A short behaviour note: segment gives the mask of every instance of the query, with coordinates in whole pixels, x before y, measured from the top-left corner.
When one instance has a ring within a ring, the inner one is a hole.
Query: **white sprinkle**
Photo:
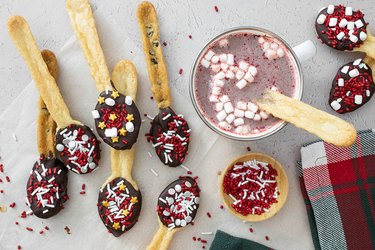
[[[15,142],[19,141],[18,140],[18,139],[15,133],[12,133],[12,136]]]
[[[153,120],[155,118],[147,114],[146,117],[151,120]]]
[[[203,232],[200,234],[205,235],[212,235],[214,233],[210,232]]]
[[[62,135],[69,129],[66,128],[60,132],[60,135]]]
[[[154,169],[150,168],[150,170],[156,177],[160,176],[158,174]],[[161,199],[161,198],[160,197],[160,199]]]
[[[180,166],[186,170],[186,171],[190,171],[190,169],[186,166],[182,164]]]
[[[149,152],[148,150],[148,154],[151,159],[152,156],[151,152]]]
[[[167,115],[162,118],[162,120],[164,120],[168,119],[171,115],[169,112]]]

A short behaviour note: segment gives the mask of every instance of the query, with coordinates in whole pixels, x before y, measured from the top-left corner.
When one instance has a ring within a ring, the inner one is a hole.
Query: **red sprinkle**
[[[16,221],[15,224],[18,225],[20,224]]]
[[[82,184],[82,190],[85,190],[86,189],[86,185],[84,184]]]
[[[220,209],[224,209],[224,206],[222,205],[220,205]]]
[[[15,202],[14,202],[10,204],[9,207],[14,208],[16,204]]]
[[[27,214],[26,216],[26,211],[23,211],[20,216],[22,217],[20,218],[26,218]]]
[[[215,4],[214,8],[216,12],[219,12],[219,10],[217,6]]]
[[[205,244],[206,242],[207,244],[207,241],[202,239],[201,242]]]
[[[3,164],[0,164],[0,172],[4,172],[4,168]]]
[[[4,190],[0,190],[0,193],[4,193]]]
[[[210,219],[211,218],[211,214],[208,212],[207,211],[207,215]]]
[[[45,232],[42,230],[38,233],[43,234]]]
[[[205,249],[205,246],[202,246],[202,249]]]
[[[19,250],[21,250],[22,249],[20,245],[18,245],[17,248]]]
[[[9,176],[4,177],[6,178],[7,182],[10,182],[10,180]]]
[[[163,45],[166,46],[167,46],[167,44],[164,40]]]
[[[198,239],[195,237],[196,236],[192,237],[193,241],[196,241]]]
[[[192,171],[187,171],[187,174],[192,175]]]
[[[187,36],[190,38],[188,39],[192,39],[192,35]]]
[[[249,230],[252,234],[253,233],[253,229],[251,228],[249,228]]]
[[[196,240],[201,241],[201,238],[199,238]]]
[[[268,242],[269,238],[268,235],[267,237],[266,235],[265,238]]]
[[[1,184],[3,182],[1,178],[0,181]]]
[[[180,67],[179,74],[182,75],[183,71],[182,67],[181,69]]]
[[[49,227],[47,226],[44,227],[46,228],[44,229],[49,230]]]
[[[30,227],[26,227],[26,230],[31,231],[32,231],[34,230]]]
[[[81,191],[80,194],[83,195],[87,193],[85,191]]]

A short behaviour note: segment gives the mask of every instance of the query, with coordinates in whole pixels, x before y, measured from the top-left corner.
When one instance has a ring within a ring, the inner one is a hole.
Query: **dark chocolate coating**
[[[332,82],[332,87],[330,93],[329,101],[330,107],[334,110],[331,103],[338,100],[339,98],[343,99],[339,102],[341,108],[335,111],[339,113],[344,113],[351,112],[359,108],[369,101],[373,95],[375,90],[375,87],[372,76],[372,71],[369,65],[361,61],[360,65],[353,65],[353,62],[348,63],[339,68],[337,73]],[[362,95],[362,103],[357,105],[354,101],[354,95]],[[355,77],[350,77],[349,71],[353,69],[357,69],[359,71],[359,75]],[[341,72],[342,68],[349,65],[349,69],[347,75]],[[338,86],[338,79],[340,78],[344,79],[344,86]]]
[[[84,125],[72,124],[65,128],[59,129],[56,134],[56,156],[67,168],[75,173],[80,174],[85,174],[91,172],[98,167],[98,165],[100,158],[100,142],[90,128]],[[77,157],[77,159],[73,160],[74,157]],[[70,143],[74,145],[70,145]]]
[[[132,228],[138,220],[140,213],[142,205],[142,197],[141,192],[137,190],[126,180],[124,178],[118,177],[113,180],[109,183],[105,186],[99,191],[98,202],[98,211],[99,215],[107,229],[116,237],[118,237]],[[120,194],[124,194],[129,196],[121,203],[118,208],[117,204],[113,206],[109,206],[109,202],[116,200],[116,196],[121,198]],[[120,211],[124,218],[115,218],[117,213],[109,211],[115,207]],[[117,185],[121,186],[120,181],[122,181],[126,188],[123,191],[119,188],[112,190],[117,187]],[[108,184],[109,184],[109,187],[115,194],[112,193],[108,199]],[[129,213],[127,215],[123,215],[123,214],[127,209]],[[134,199],[133,197],[136,197],[136,200],[132,205],[131,204]],[[128,209],[130,205],[132,206],[131,207],[130,212]],[[109,216],[111,217],[112,221],[107,217]]]
[[[126,96],[123,95],[116,91],[103,91],[99,96],[97,104],[95,110],[99,112],[99,118],[95,118],[95,124],[97,132],[102,139],[106,143],[113,148],[117,150],[121,150],[130,149],[137,140],[141,124],[141,119],[139,111],[136,105],[132,99],[130,105],[126,104]],[[107,137],[105,134],[106,129],[110,129],[115,127],[117,130],[117,139],[113,141],[112,137]],[[135,131],[130,132],[126,127],[126,122],[132,122]],[[115,105],[111,106],[106,103],[107,99],[113,101]],[[128,121],[127,114],[132,115],[133,120]],[[113,120],[110,119],[110,114],[115,115],[116,118]],[[126,130],[125,135],[120,133],[120,129]],[[106,126],[100,127],[103,123]]]
[[[33,167],[28,180],[26,188],[27,195],[27,199],[34,214],[36,216],[44,219],[49,218],[57,214],[63,207],[63,203],[68,199],[67,192],[68,174],[67,176],[68,171],[62,162],[56,159],[52,158],[45,158],[41,157],[40,161],[36,162]],[[50,189],[47,193],[41,195],[42,199],[46,200],[48,205],[49,205],[54,207],[43,206],[38,199],[37,193],[41,193],[39,191],[33,195],[34,190],[39,187],[43,187],[43,189]],[[48,182],[52,177],[56,178],[49,182]],[[51,202],[51,197],[53,197],[53,202]],[[42,164],[45,166],[43,170]],[[52,187],[48,187],[48,185],[52,185]],[[58,192],[58,198],[56,193]],[[44,213],[43,211],[48,211]],[[39,175],[40,181],[38,178]]]
[[[192,178],[188,176],[183,176],[174,181],[165,188],[159,196],[157,204],[157,212],[160,220],[166,227],[171,228],[177,227],[175,228],[183,227],[187,225],[193,221],[196,215],[199,205],[200,193],[200,189],[196,181]],[[183,206],[179,208],[179,204],[185,204],[190,203],[189,210],[184,209],[183,210]],[[192,187],[187,187],[185,183],[189,183]],[[178,199],[176,199],[182,192],[184,194]],[[176,190],[178,185],[181,190]],[[186,192],[190,193],[190,195],[186,195]],[[172,222],[174,226],[170,226]],[[169,193],[171,189],[172,193],[173,194]],[[173,216],[174,220],[171,219]],[[180,213],[175,213],[177,211]],[[192,213],[187,213],[189,211]],[[179,222],[176,220],[179,219]]]
[[[317,16],[315,20],[315,25],[316,31],[320,40],[325,44],[335,49],[340,50],[353,50],[353,48],[358,47],[363,43],[359,37],[359,32],[362,31],[366,33],[366,29],[367,25],[363,17],[364,16],[361,11],[357,10],[353,10],[353,16],[345,16],[345,6],[341,5],[336,5],[333,14],[327,14],[327,8],[322,9]],[[348,19],[346,20],[351,21],[361,20],[364,26],[358,29],[355,26],[354,31],[358,32],[357,37],[358,37],[358,41],[354,43],[349,39],[348,33],[348,29],[339,27],[339,24],[342,18]],[[334,18],[338,18],[336,26],[332,27],[329,27],[328,22],[331,17]],[[326,21],[322,24],[318,24],[317,21],[321,14],[324,14],[326,17]],[[345,37],[340,40],[336,37],[341,31],[345,31]],[[337,28],[333,32],[332,28]]]
[[[149,138],[155,146],[156,145],[155,150],[159,158],[164,165],[168,165],[170,167],[177,167],[183,163],[187,154],[190,140],[190,136],[189,127],[185,119],[178,117],[172,109],[168,107],[160,110],[158,115],[153,119],[150,131]],[[170,135],[170,138],[168,139],[162,134],[167,132],[173,129],[176,133]],[[174,149],[168,152],[169,148],[164,148],[165,143],[169,143],[174,144]],[[182,123],[175,127],[175,120],[176,120]],[[165,153],[170,154],[170,159],[166,159]],[[170,116],[164,120],[162,119],[167,116],[170,115]],[[185,140],[181,140],[177,135],[178,135]],[[162,144],[158,143],[163,140]]]

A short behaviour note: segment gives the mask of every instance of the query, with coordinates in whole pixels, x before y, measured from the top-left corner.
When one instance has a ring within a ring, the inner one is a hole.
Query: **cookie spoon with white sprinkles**
[[[168,75],[161,47],[157,16],[154,6],[148,2],[143,2],[138,6],[137,15],[142,37],[143,47],[145,53],[148,72],[153,94],[157,102],[159,110],[159,114],[153,119],[148,140],[152,142],[159,159],[166,165],[170,167],[177,167],[183,163],[187,154],[190,140],[190,130],[186,120],[181,115],[177,115],[170,107],[172,102],[169,88]]]
[[[92,11],[88,0],[67,0],[66,5],[71,21],[72,26],[83,50],[87,62],[90,68],[91,74],[96,82],[96,89],[100,92],[95,109],[92,113],[95,120],[96,129],[100,137],[110,146],[118,150],[130,149],[137,140],[141,124],[140,114],[138,109],[131,97],[120,94],[117,90],[113,89],[110,77],[109,72],[99,40]]]
[[[20,53],[23,57],[32,75],[33,80],[53,119],[56,123],[59,129],[56,134],[56,155],[58,159],[62,161],[67,168],[78,174],[84,174],[92,172],[98,165],[100,157],[100,151],[99,142],[90,128],[82,124],[78,121],[72,119],[54,78],[50,74],[47,66],[43,59],[37,44],[32,34],[29,26],[24,18],[20,16],[12,16],[8,22],[8,31],[13,41]]]

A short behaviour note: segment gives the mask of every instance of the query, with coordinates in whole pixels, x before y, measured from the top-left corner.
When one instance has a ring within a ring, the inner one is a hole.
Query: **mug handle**
[[[311,58],[316,54],[316,47],[312,41],[310,40],[308,40],[292,48],[297,57],[301,63],[302,63]]]

